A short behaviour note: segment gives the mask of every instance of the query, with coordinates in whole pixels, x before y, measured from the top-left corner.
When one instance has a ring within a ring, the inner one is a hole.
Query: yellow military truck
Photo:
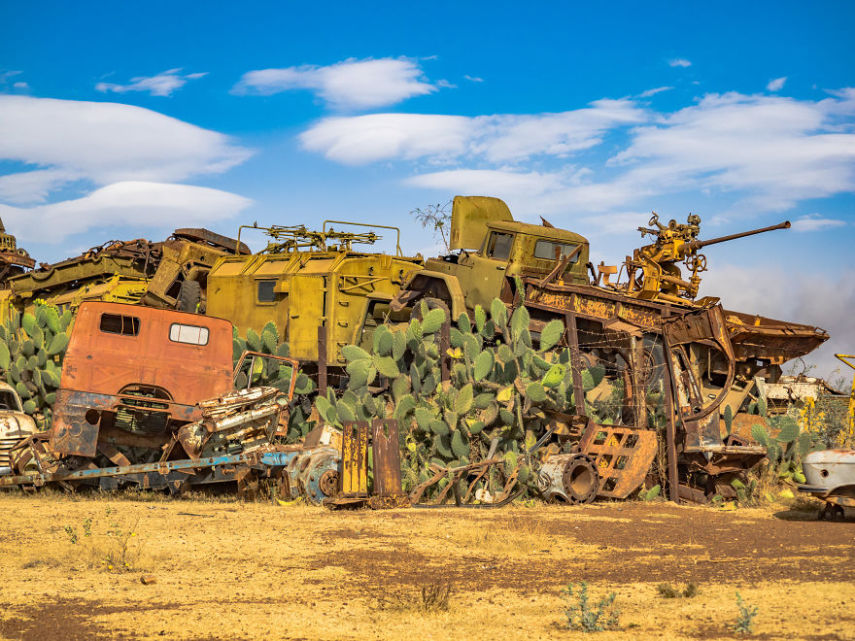
[[[495,296],[510,304],[516,293],[518,279],[525,277],[542,278],[545,282],[556,282],[577,285],[589,285],[589,243],[583,236],[553,226],[544,220],[541,225],[514,221],[506,204],[498,198],[478,196],[456,196],[453,200],[450,231],[450,254],[426,260],[424,269],[412,274],[391,304],[392,312],[400,313],[423,298],[441,302],[450,310],[452,319],[456,319],[464,312],[473,310],[479,304],[488,309]]]
[[[243,336],[251,329],[260,334],[267,323],[271,322],[279,329],[280,339],[289,343],[291,356],[304,362],[317,362],[319,358],[319,327],[324,328],[325,352],[321,354],[324,362],[332,366],[344,366],[340,347],[353,343],[359,343],[365,333],[370,336],[373,328],[389,313],[388,304],[409,275],[422,267],[422,257],[405,257],[400,250],[400,231],[394,227],[327,220],[320,231],[310,231],[304,226],[241,227],[264,231],[272,240],[262,252],[249,256],[227,256],[217,261],[207,277],[207,314],[230,320]],[[395,255],[354,250],[353,244],[372,244],[381,239],[374,231],[358,233],[333,229],[332,224],[394,230],[397,235]]]

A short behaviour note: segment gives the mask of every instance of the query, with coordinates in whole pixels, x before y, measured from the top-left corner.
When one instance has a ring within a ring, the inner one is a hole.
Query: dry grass
[[[336,513],[304,506],[282,507],[214,499],[174,501],[0,495],[3,520],[0,532],[0,638],[105,639],[302,639],[566,639],[561,588],[586,579],[596,594],[616,592],[625,631],[598,633],[597,640],[731,638],[728,627],[736,616],[735,591],[760,608],[755,631],[766,639],[853,639],[853,524],[782,522],[765,509],[718,513],[706,508],[676,508],[668,504],[614,504],[581,508],[543,507],[490,510],[406,510]],[[702,591],[692,599],[662,599],[655,586],[665,581],[671,584],[701,583]],[[103,562],[109,553],[120,554],[124,545],[129,568]],[[688,539],[689,523],[694,523],[693,547],[681,550],[679,542]],[[139,583],[142,573],[158,578],[153,586]],[[28,619],[57,622],[54,630],[46,622],[26,628]],[[65,525],[76,530],[78,543],[71,543]],[[715,535],[728,545],[715,546],[706,538]],[[83,534],[84,519],[91,519],[91,535]],[[109,532],[137,534],[124,538]]]

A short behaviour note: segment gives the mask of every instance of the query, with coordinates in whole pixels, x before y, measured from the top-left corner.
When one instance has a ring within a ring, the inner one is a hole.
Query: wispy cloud
[[[171,69],[150,77],[144,76],[135,77],[127,84],[100,82],[96,84],[95,89],[101,92],[125,93],[130,92],[146,92],[153,96],[170,96],[175,91],[183,87],[188,81],[204,77],[208,72],[199,73],[181,74],[182,68]]]
[[[473,117],[421,114],[399,114],[387,113],[350,117],[329,118],[322,120],[299,136],[304,148],[321,153],[333,160],[348,164],[363,164],[379,160],[399,158],[404,159],[427,158],[434,162],[448,161],[464,155],[470,159],[477,157],[492,162],[513,162],[536,156],[565,156],[598,144],[606,132],[613,127],[644,122],[646,118],[644,111],[628,100],[598,100],[586,108],[566,112],[528,115],[497,115]]]
[[[189,185],[129,181],[111,184],[81,198],[27,208],[16,207],[0,204],[0,216],[8,226],[13,227],[19,240],[25,241],[58,242],[70,235],[85,232],[93,228],[136,227],[171,227],[178,221],[187,225],[208,225],[213,221],[233,217],[252,203],[249,199],[225,191]]]
[[[682,58],[675,58],[677,59],[672,59],[668,61],[669,66],[673,67],[677,67],[686,68],[691,66],[693,64],[688,59]]]
[[[0,92],[7,90],[10,88],[19,92],[24,92],[29,90],[30,88],[28,83],[22,80],[13,80],[24,73],[22,70],[7,70],[5,71],[0,71]]]
[[[803,216],[793,222],[792,226],[793,230],[798,231],[806,232],[821,231],[846,226],[847,222],[843,220],[827,218],[819,214],[816,213]]]
[[[0,183],[0,197],[14,203],[41,202],[51,192],[72,181],[81,180],[100,185],[129,180],[156,181],[181,181],[193,176],[222,172],[246,160],[253,152],[236,144],[227,136],[142,108],[120,104],[34,98],[25,96],[0,95],[0,159],[35,166],[34,170],[22,171],[5,176]]]
[[[461,193],[489,193],[510,199],[525,212],[563,213],[569,210],[607,213],[632,211],[651,199],[692,190],[725,199],[727,209],[736,216],[788,210],[799,201],[855,191],[855,90],[844,89],[819,102],[765,95],[709,94],[692,106],[670,113],[657,112],[631,99],[597,101],[583,109],[555,114],[464,116],[413,114],[382,114],[322,120],[300,136],[303,147],[345,164],[362,164],[378,161],[412,161],[418,173],[406,179],[409,185]],[[584,165],[582,152],[600,145],[608,134],[616,148],[607,162]],[[806,218],[799,228],[806,230],[833,224]]]
[[[468,81],[476,83],[480,83],[485,82],[483,78],[476,76],[472,76],[467,74],[463,76]]]
[[[414,96],[424,95],[437,91],[437,85],[429,83],[417,61],[404,57],[360,60],[350,59],[328,66],[305,65],[292,67],[257,70],[247,72],[233,89],[233,93],[242,94],[270,95],[292,90],[310,90],[331,106],[341,109],[366,109],[392,105]]]
[[[646,90],[639,94],[639,97],[643,98],[647,98],[663,92],[669,91],[675,88],[672,86],[662,86]]]
[[[787,76],[783,76],[772,80],[766,85],[767,90],[771,92],[776,92],[781,90],[784,86],[787,80]]]

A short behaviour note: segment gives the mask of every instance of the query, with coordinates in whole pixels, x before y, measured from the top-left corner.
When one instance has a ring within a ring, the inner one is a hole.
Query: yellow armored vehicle
[[[327,220],[320,231],[310,231],[304,226],[246,227],[265,231],[272,240],[263,252],[250,256],[227,256],[217,261],[208,276],[207,314],[230,320],[243,336],[251,329],[260,334],[267,323],[271,322],[278,328],[281,340],[289,342],[291,356],[302,361],[315,362],[319,361],[319,328],[323,328],[323,361],[333,366],[341,366],[345,363],[340,351],[344,345],[359,343],[365,329],[370,336],[373,328],[389,314],[388,303],[399,290],[407,276],[422,267],[421,257],[404,257],[400,248],[400,231],[393,227]],[[382,238],[373,232],[355,233],[332,229],[331,224],[393,229],[398,235],[395,255],[354,251],[353,244],[372,244]]]
[[[80,256],[52,264],[41,264],[38,269],[10,277],[2,304],[4,315],[11,307],[20,310],[30,309],[37,298],[64,309],[76,309],[85,299],[136,304],[194,312],[205,306],[204,293],[209,269],[220,256],[238,252],[245,255],[251,253],[248,248],[234,240],[205,229],[186,228],[176,230],[166,241],[154,242],[143,239],[124,241],[111,241],[89,250]]]
[[[422,298],[439,300],[447,306],[453,319],[478,305],[488,308],[493,298],[498,297],[510,303],[514,298],[520,278],[531,277],[573,285],[587,285],[590,281],[587,273],[589,258],[589,243],[583,236],[553,226],[544,220],[541,225],[514,221],[506,204],[498,198],[477,196],[457,196],[453,199],[450,233],[450,249],[457,252],[426,260],[424,269],[411,276],[391,305],[392,310],[400,312]]]

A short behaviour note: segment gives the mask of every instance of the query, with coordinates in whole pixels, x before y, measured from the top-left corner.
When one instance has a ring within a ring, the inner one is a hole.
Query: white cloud
[[[805,232],[820,231],[845,226],[848,224],[846,221],[822,217],[820,214],[809,214],[799,218],[793,222],[792,227],[794,231],[800,231]]]
[[[180,181],[196,175],[222,172],[246,160],[253,152],[237,145],[227,136],[145,109],[128,105],[0,95],[0,159],[35,166],[34,171],[23,171],[3,177],[0,187],[0,197],[16,203],[43,201],[51,191],[70,181],[83,180],[99,185],[128,180],[157,181]]]
[[[21,81],[13,83],[13,87],[14,89],[23,90],[27,90],[30,88],[28,83],[26,82]]]
[[[0,216],[9,228],[14,228],[19,241],[59,242],[68,236],[95,228],[112,227],[174,227],[179,220],[182,226],[209,225],[213,221],[230,218],[249,206],[252,200],[220,190],[196,186],[135,181],[127,181],[109,185],[81,198],[27,208],[15,207],[0,204]]]
[[[22,172],[0,176],[0,202],[4,202],[16,204],[24,204],[38,202],[44,202],[52,191],[71,181],[77,180],[79,176],[76,172],[59,169],[47,169]]]
[[[662,117],[658,123],[633,130],[631,144],[613,158],[612,166],[629,168],[621,179],[654,187],[661,193],[697,188],[742,194],[741,207],[745,210],[781,211],[792,207],[799,199],[824,197],[855,190],[855,136],[852,132],[851,118],[855,113],[855,101],[849,93],[838,99],[828,99],[816,102],[769,96],[752,96],[730,93],[707,95],[696,105]],[[840,115],[849,121],[841,125]]]
[[[590,107],[566,112],[529,115],[499,115],[472,117],[419,114],[374,114],[361,116],[328,118],[321,121],[299,136],[304,148],[324,154],[327,158],[348,164],[360,164],[388,159],[413,159],[427,157],[434,161],[448,161],[462,156],[482,158],[490,162],[513,162],[540,155],[563,156],[597,145],[607,131],[615,127],[640,123],[647,119],[645,112],[629,100],[604,100],[593,102]]]
[[[182,68],[174,68],[150,77],[142,76],[132,78],[130,83],[124,84],[101,82],[97,83],[95,89],[101,92],[125,93],[130,92],[147,92],[153,96],[170,96],[174,91],[183,87],[188,81],[204,77],[207,73],[201,73],[181,74]]]
[[[766,87],[768,91],[772,92],[776,92],[781,90],[784,86],[787,80],[786,76],[774,79],[769,82]]]
[[[556,114],[504,115],[470,117],[415,114],[381,114],[321,120],[300,136],[303,147],[345,164],[400,160],[418,162],[421,174],[407,178],[407,184],[437,190],[470,193],[487,193],[508,199],[522,215],[537,213],[563,214],[575,211],[590,214],[644,210],[664,195],[694,191],[721,201],[720,213],[734,217],[787,210],[802,200],[855,192],[855,89],[844,89],[821,101],[799,100],[777,96],[737,94],[707,95],[693,105],[672,113],[657,114],[629,99],[598,101],[583,109]],[[626,134],[608,162],[587,166],[580,164],[581,152],[597,145],[610,133]],[[812,218],[798,222],[796,229],[828,228],[834,222]],[[560,159],[574,154],[572,165]],[[425,171],[424,165],[447,165]]]
[[[483,78],[476,76],[472,76],[467,74],[463,76],[468,81],[476,83],[480,83],[485,82]]]
[[[362,164],[385,159],[399,158],[408,160],[428,156],[436,158],[457,156],[465,152],[469,131],[469,117],[417,114],[372,114],[355,117],[341,117],[324,119],[299,136],[302,144],[308,150],[323,153],[327,158],[346,164]]]
[[[639,94],[639,97],[643,98],[647,98],[663,92],[669,91],[675,88],[672,86],[662,86],[646,90]]]
[[[686,68],[692,65],[691,61],[684,58],[678,58],[676,59],[672,59],[667,62],[672,67],[677,67]]]
[[[350,59],[328,66],[305,65],[293,67],[256,70],[245,73],[238,84],[233,89],[234,93],[247,94],[270,95],[290,90],[304,89],[313,91],[326,102],[337,108],[365,109],[391,105],[414,96],[425,95],[436,91],[437,87],[426,81],[422,70],[415,60],[404,58],[383,58],[363,60]]]

